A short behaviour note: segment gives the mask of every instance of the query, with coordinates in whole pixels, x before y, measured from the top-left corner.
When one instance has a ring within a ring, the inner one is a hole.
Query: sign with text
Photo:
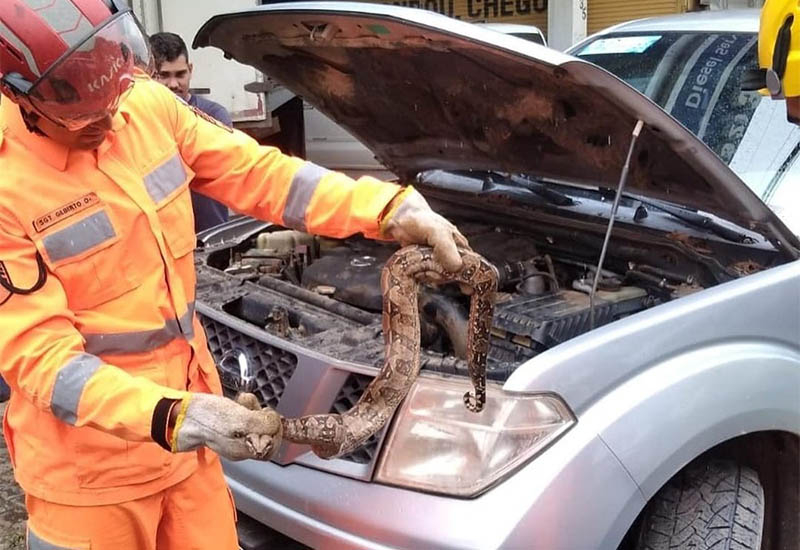
[[[471,22],[500,22],[535,25],[546,34],[548,0],[377,0],[381,3],[430,10],[451,17]]]
[[[702,138],[704,129],[722,91],[729,82],[728,78],[738,62],[747,46],[752,46],[753,40],[751,36],[743,34],[736,35],[722,35],[710,40],[694,59],[694,63],[686,68],[682,81],[682,87],[671,110],[671,114],[683,123],[688,129]]]

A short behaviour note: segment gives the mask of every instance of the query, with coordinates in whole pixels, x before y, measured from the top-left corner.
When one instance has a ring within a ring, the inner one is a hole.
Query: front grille
[[[200,314],[200,320],[205,329],[210,350],[219,369],[225,395],[234,398],[240,387],[239,372],[226,372],[219,367],[224,355],[235,349],[244,349],[255,363],[254,373],[256,384],[254,392],[260,400],[261,404],[276,408],[282,394],[297,365],[296,355],[243,334],[215,320]]]
[[[354,406],[357,402],[373,378],[369,376],[360,374],[351,374],[347,379],[341,390],[335,400],[330,411],[332,413],[342,414]],[[347,455],[343,455],[340,459],[361,464],[370,464],[376,455],[379,440],[383,432],[379,432],[371,437],[360,447]]]
[[[238,372],[228,372],[220,366],[222,359],[227,353],[236,349],[244,349],[256,366],[255,373],[256,387],[254,391],[262,405],[276,408],[283,392],[297,365],[297,355],[255,339],[209,317],[197,314],[205,329],[209,347],[219,371],[225,395],[232,398],[240,391],[241,385]],[[341,414],[352,408],[357,402],[373,378],[363,374],[350,374],[346,380],[335,400],[329,412]],[[367,440],[363,446],[339,459],[359,464],[370,464],[375,458],[382,431]]]

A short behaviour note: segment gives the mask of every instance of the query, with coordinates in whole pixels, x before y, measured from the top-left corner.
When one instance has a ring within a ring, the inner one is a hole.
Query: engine
[[[262,295],[251,291],[224,305],[223,309],[282,337],[300,339],[351,359],[354,353],[375,363],[381,362],[382,341],[379,330],[382,305],[381,268],[396,249],[397,245],[358,238],[335,240],[317,237],[294,231],[263,232],[228,258],[224,270],[271,291]],[[483,226],[469,228],[467,235],[473,248],[498,268],[499,290],[494,318],[489,363],[490,377],[503,378],[523,361],[591,329],[644,309],[655,300],[645,288],[624,283],[623,276],[603,270],[593,308],[589,299],[595,267],[574,259],[554,257],[540,251],[532,239],[523,235],[512,235]],[[422,363],[437,370],[458,371],[457,365],[466,355],[468,300],[454,284],[437,287],[424,287],[419,298],[422,343],[426,355]],[[337,324],[337,319],[353,323],[348,328]]]

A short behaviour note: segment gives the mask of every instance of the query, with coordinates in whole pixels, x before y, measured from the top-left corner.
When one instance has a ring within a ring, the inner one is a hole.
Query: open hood
[[[798,240],[755,194],[703,143],[651,101],[607,71],[556,51],[427,11],[387,5],[331,2],[286,2],[213,17],[199,31],[193,46],[215,46],[237,61],[256,67],[285,85],[360,139],[387,168],[405,178],[427,169],[487,169],[525,174],[616,189],[634,128],[639,119],[645,123],[632,163],[626,190],[710,212],[761,233],[781,248],[799,248]]]

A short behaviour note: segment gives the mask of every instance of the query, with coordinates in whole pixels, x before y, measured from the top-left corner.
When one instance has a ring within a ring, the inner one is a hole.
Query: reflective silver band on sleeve
[[[306,232],[305,214],[314,193],[321,179],[331,171],[310,162],[305,162],[294,175],[288,195],[283,215],[284,226]]]
[[[54,385],[51,398],[51,410],[57,418],[71,425],[76,424],[79,402],[85,386],[91,377],[98,369],[102,363],[98,357],[85,353],[77,356],[59,370]]]
[[[106,211],[99,211],[84,219],[51,234],[43,239],[43,245],[51,261],[56,262],[79,255],[117,236]]]
[[[162,201],[183,184],[187,180],[187,175],[180,156],[176,153],[174,156],[156,168],[144,178],[144,183],[149,195],[156,204]]]
[[[130,354],[151,351],[166,345],[177,338],[182,337],[190,341],[194,336],[193,326],[194,302],[187,305],[187,312],[178,319],[168,319],[161,328],[145,331],[118,333],[90,333],[82,334],[85,341],[85,348],[87,352],[97,355],[113,355]]]
[[[187,306],[187,312],[178,319],[178,324],[182,335],[188,340],[194,337],[194,332],[193,323],[195,306],[194,302],[190,302]]]

